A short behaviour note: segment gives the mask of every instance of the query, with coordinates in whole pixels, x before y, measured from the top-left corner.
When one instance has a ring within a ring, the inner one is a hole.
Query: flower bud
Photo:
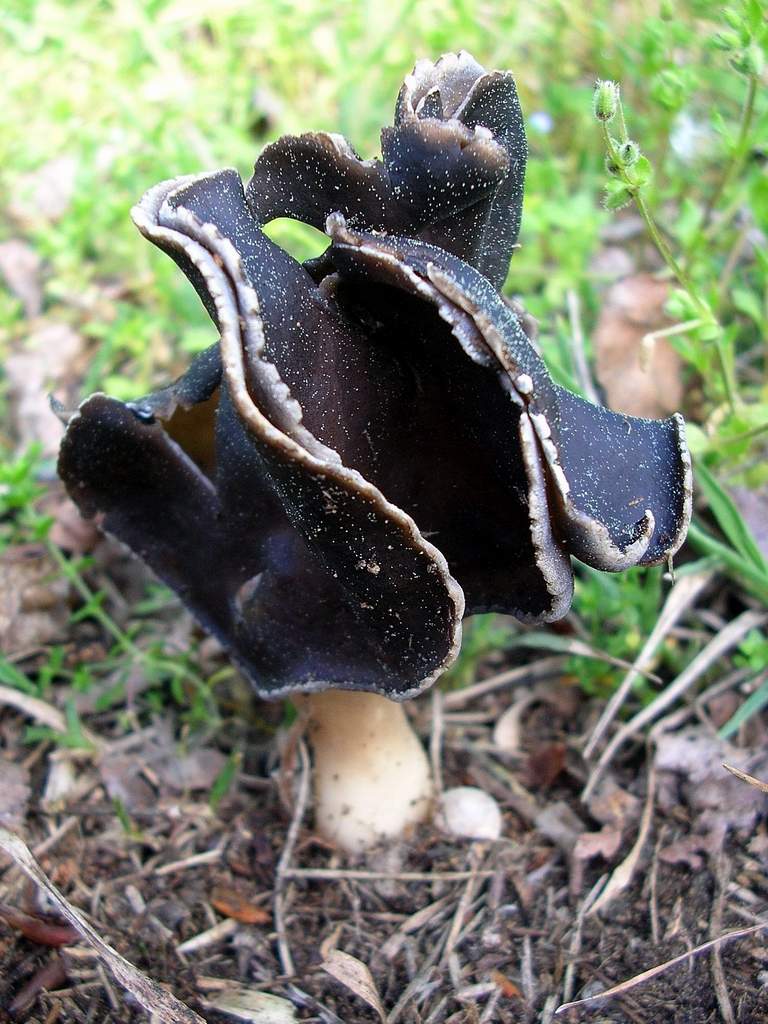
[[[635,164],[640,156],[640,149],[637,143],[632,140],[628,140],[619,146],[618,151],[619,159],[623,167],[629,167]]]
[[[604,163],[606,172],[613,177],[618,177],[621,173],[622,166],[618,163],[609,155],[605,159]]]
[[[761,46],[756,43],[752,43],[747,47],[739,58],[732,58],[733,65],[737,70],[746,75],[759,77],[763,72],[765,65],[765,59]]]
[[[603,81],[599,80],[596,84],[593,99],[594,116],[602,122],[608,122],[614,117],[618,109],[619,95],[619,88],[615,82],[608,80]]]
[[[735,32],[731,31],[722,31],[715,34],[712,38],[712,45],[718,49],[726,51],[733,51],[739,49],[741,42],[739,35]]]

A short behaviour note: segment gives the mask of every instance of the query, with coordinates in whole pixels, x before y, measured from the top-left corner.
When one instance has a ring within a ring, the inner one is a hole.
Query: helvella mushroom
[[[500,294],[520,225],[527,142],[514,82],[509,72],[486,72],[467,52],[419,62],[400,90],[393,125],[382,132],[382,160],[363,161],[339,136],[317,133],[283,138],[264,149],[246,189],[234,169],[174,179],[152,187],[132,213],[140,232],[171,256],[194,284],[220,335],[176,383],[130,403],[95,393],[70,417],[60,451],[59,473],[84,516],[103,515],[104,527],[138,554],[220,641],[262,698],[297,697],[309,723],[315,763],[316,826],[346,851],[358,852],[422,819],[429,812],[432,787],[426,754],[410,728],[401,703],[430,687],[459,654],[463,616],[495,610],[528,622],[550,622],[566,614],[574,592],[570,557],[612,571],[668,561],[684,540],[691,504],[690,463],[680,416],[655,422],[615,414],[554,384],[519,315]],[[326,231],[330,243],[322,256],[301,266],[261,230],[275,217],[293,217]]]

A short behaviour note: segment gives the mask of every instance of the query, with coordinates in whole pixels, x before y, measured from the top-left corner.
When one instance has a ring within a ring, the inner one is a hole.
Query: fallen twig
[[[681,577],[670,591],[655,625],[629,671],[607,704],[594,728],[591,736],[584,749],[584,759],[590,758],[603,736],[637,681],[643,674],[647,666],[651,664],[657,650],[672,627],[692,604],[714,575],[710,571]]]
[[[591,1007],[603,1002],[616,995],[624,993],[680,964],[685,962],[693,957],[717,947],[730,940],[746,937],[759,931],[768,928],[768,920],[753,926],[728,932],[715,939],[706,942],[674,958],[647,970],[598,994],[587,998],[566,1003],[558,1007],[554,1014],[561,1015],[572,1009]]]
[[[69,903],[44,873],[23,841],[0,827],[0,847],[36,885],[44,891],[59,911],[97,952],[100,958],[115,978],[153,1018],[162,1024],[204,1024],[203,1019],[164,988],[137,969],[108,944],[102,938],[85,919],[80,911]]]
[[[276,868],[273,907],[273,915],[277,939],[278,951],[283,973],[288,977],[295,975],[293,960],[288,942],[285,920],[285,883],[288,876],[289,867],[309,798],[310,783],[309,758],[304,740],[299,737],[298,744],[300,771],[299,785],[291,821],[281,855]]]
[[[624,742],[644,728],[672,704],[690,687],[727,651],[739,643],[746,634],[768,622],[768,613],[749,610],[742,613],[717,634],[699,653],[681,674],[650,703],[619,729],[605,749],[590,776],[582,795],[582,800],[587,800],[592,793],[603,772]]]
[[[724,762],[723,767],[735,776],[745,782],[753,786],[762,792],[768,795],[768,784],[739,769]]]

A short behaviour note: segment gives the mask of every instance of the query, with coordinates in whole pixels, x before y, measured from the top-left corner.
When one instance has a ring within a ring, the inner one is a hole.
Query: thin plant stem
[[[728,403],[731,409],[735,409],[738,403],[737,389],[722,342],[722,329],[707,302],[700,297],[686,270],[681,267],[659,229],[638,187],[624,179],[638,210],[655,245],[667,266],[701,314],[702,321],[717,328],[717,333],[713,339]],[[602,128],[606,146],[611,160],[614,164],[620,167],[621,163],[614,141],[608,129],[607,123],[603,122]],[[621,101],[617,102],[617,115],[622,141],[626,141],[628,137]]]
[[[74,587],[80,596],[89,606],[89,613],[115,641],[120,649],[140,663],[156,670],[161,670],[180,679],[185,679],[199,691],[207,694],[208,688],[199,676],[185,666],[166,658],[158,658],[142,650],[99,605],[94,594],[82,578],[76,568],[66,559],[57,545],[49,541],[45,544],[50,555],[57,565],[62,574]]]
[[[758,78],[753,74],[748,76],[748,87],[742,108],[737,138],[729,161],[720,180],[707,203],[701,224],[689,243],[685,253],[685,263],[690,265],[703,241],[709,240],[730,221],[735,211],[739,208],[740,202],[735,202],[720,222],[713,224],[709,223],[713,212],[741,168],[747,151],[746,144],[753,121]]]
[[[757,90],[757,75],[751,74],[748,78],[748,86],[741,114],[738,136],[730,160],[720,181],[709,201],[707,208],[707,219],[740,170],[747,151],[746,144],[754,114],[754,109]]]
[[[768,432],[768,423],[764,423],[755,427],[740,434],[727,438],[719,439],[719,444],[725,446],[751,440]]]

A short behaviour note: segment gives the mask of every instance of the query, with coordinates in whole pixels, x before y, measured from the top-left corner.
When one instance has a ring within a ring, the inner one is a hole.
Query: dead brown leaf
[[[60,988],[65,985],[68,977],[66,967],[62,957],[54,953],[52,959],[37,970],[29,981],[21,987],[7,1009],[11,1020],[26,1019],[22,1016],[31,1010],[42,991],[50,991]]]
[[[31,319],[39,315],[42,308],[42,287],[40,279],[41,260],[37,252],[25,242],[19,239],[10,239],[0,244],[0,274],[4,279],[9,289],[21,303],[26,317]]]
[[[587,861],[599,856],[607,861],[611,861],[620,848],[622,840],[621,832],[605,825],[599,832],[583,833],[577,838],[572,855],[578,860],[583,860]]]
[[[244,894],[231,886],[220,885],[215,887],[210,896],[210,904],[223,915],[245,924],[256,925],[262,925],[268,923],[271,919],[270,912],[255,904]]]
[[[670,322],[664,315],[663,306],[668,294],[668,284],[648,274],[637,274],[618,281],[608,290],[593,338],[597,379],[604,389],[608,405],[614,410],[632,415],[653,418],[663,417],[679,409],[683,398],[681,361],[668,339],[657,339],[649,353],[646,366],[641,360],[643,338],[648,334],[668,326]]]
[[[620,787],[612,779],[605,779],[596,789],[587,802],[590,814],[603,825],[611,826],[620,832],[624,831],[639,819],[641,807],[638,798]]]
[[[69,612],[67,604],[68,583],[59,576],[57,568],[41,545],[22,545],[9,548],[0,555],[0,651],[7,656],[28,652],[57,638],[68,620]]]
[[[118,802],[130,813],[145,812],[157,804],[157,795],[155,790],[142,774],[143,765],[141,760],[134,756],[118,756],[108,754],[100,760],[99,768],[100,774],[110,799]]]
[[[13,422],[20,449],[24,450],[33,442],[39,442],[44,457],[53,458],[57,453],[63,430],[61,423],[50,408],[48,394],[54,386],[60,387],[83,348],[83,338],[65,323],[48,322],[44,324],[26,338],[24,348],[8,357],[5,367]]]
[[[500,989],[504,997],[508,998],[523,999],[523,994],[517,985],[510,979],[499,971],[494,969],[490,976],[495,985]]]
[[[526,772],[526,784],[529,788],[544,790],[549,789],[565,767],[566,759],[566,748],[564,743],[558,741],[541,745],[529,755]]]
[[[658,801],[662,809],[669,809],[680,803],[686,804],[696,815],[696,831],[722,838],[729,829],[752,833],[758,815],[764,811],[768,803],[766,796],[757,789],[747,785],[724,769],[723,761],[743,770],[748,766],[763,775],[768,765],[768,755],[755,765],[751,751],[733,747],[699,725],[676,732],[663,734],[658,738],[655,761],[659,777]]]
[[[100,760],[99,771],[110,798],[118,800],[132,813],[149,810],[170,794],[209,789],[225,765],[226,759],[220,751],[209,747],[192,748],[183,753],[174,737],[170,721],[161,721],[153,730],[142,737],[142,742],[128,753],[117,755],[107,752]]]
[[[178,792],[210,789],[216,779],[226,764],[226,758],[219,750],[209,747],[199,747],[183,755],[174,750],[171,756],[161,758],[152,764],[152,768],[162,784]]]
[[[25,937],[38,944],[53,947],[75,944],[80,941],[80,933],[72,925],[60,920],[56,921],[41,915],[33,915],[23,912],[12,906],[0,903],[0,918],[10,926],[21,932]]]
[[[704,863],[704,858],[700,855],[707,852],[706,845],[701,836],[693,835],[688,835],[664,847],[659,850],[659,860],[669,864],[684,864],[694,871],[700,870]]]
[[[60,155],[42,165],[35,170],[18,178],[14,184],[14,193],[8,205],[9,214],[21,227],[31,228],[56,222],[64,215],[70,205],[74,192],[77,169],[77,160],[72,155]]]
[[[369,968],[358,959],[338,949],[333,949],[327,956],[320,967],[346,987],[376,1011],[383,1023],[387,1017],[377,989]]]

